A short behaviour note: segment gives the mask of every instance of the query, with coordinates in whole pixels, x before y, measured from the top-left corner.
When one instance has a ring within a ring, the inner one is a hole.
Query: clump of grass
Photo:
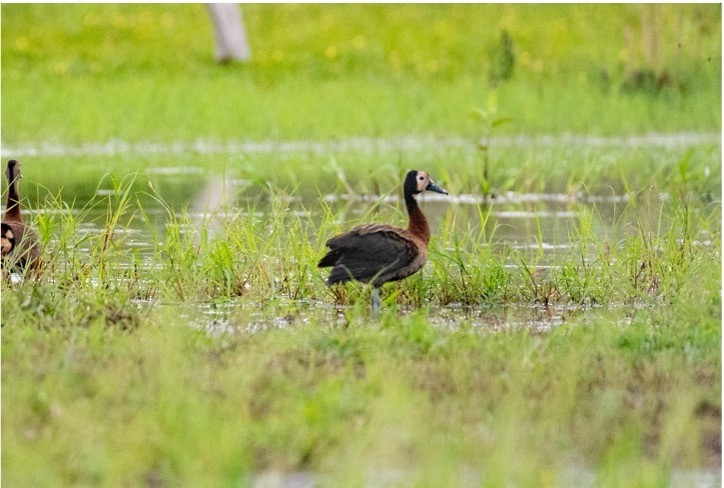
[[[8,397],[3,404],[6,443],[4,481],[48,481],[141,482],[150,476],[166,483],[193,480],[236,482],[261,471],[313,471],[335,479],[362,480],[371,473],[397,472],[407,480],[437,479],[444,485],[459,483],[463,465],[474,471],[466,473],[488,484],[500,481],[532,482],[544,476],[564,484],[572,469],[588,471],[604,486],[616,486],[623,475],[643,486],[654,486],[672,476],[673,470],[712,464],[709,442],[718,432],[718,419],[709,412],[719,399],[719,327],[708,313],[680,301],[672,307],[655,311],[597,311],[542,336],[525,330],[495,333],[465,327],[454,331],[431,326],[425,310],[404,315],[384,313],[379,328],[356,319],[346,327],[321,327],[316,316],[312,323],[253,335],[227,334],[216,338],[176,323],[174,310],[155,309],[131,335],[97,327],[55,329],[54,335],[14,325],[3,330],[4,378]],[[677,317],[690,314],[697,326],[682,327]],[[96,456],[99,444],[115,456]],[[124,436],[110,426],[124,421]],[[74,463],[56,462],[72,456],[81,460]],[[8,407],[33,404],[28,410]],[[628,318],[628,326],[615,325]]]
[[[130,207],[132,177],[125,181],[113,182],[114,191],[106,197],[100,197],[77,209],[64,203],[60,194],[48,198],[43,206],[43,212],[36,214],[34,225],[38,232],[43,255],[43,270],[33,278],[22,276],[20,282],[4,282],[3,323],[8,325],[30,323],[44,330],[67,325],[89,327],[97,323],[126,330],[139,327],[142,313],[132,301],[139,298],[152,298],[155,290],[144,287],[137,269],[128,265],[125,244],[126,235],[122,231],[133,217]],[[97,222],[88,216],[102,205],[107,210]]]
[[[390,182],[396,182],[408,169],[424,169],[456,195],[480,194],[482,189],[480,151],[472,141],[468,144],[457,136],[437,138],[418,136],[419,146],[385,134],[380,140],[363,138],[357,143],[353,137],[336,148],[334,143],[310,142],[312,148],[278,149],[270,141],[266,150],[250,150],[240,158],[235,147],[219,143],[219,152],[195,152],[194,141],[187,141],[185,148],[190,154],[177,155],[175,144],[166,144],[160,154],[147,155],[144,143],[129,153],[78,156],[78,172],[62,171],[62,157],[44,153],[24,161],[25,186],[31,181],[38,183],[39,189],[31,193],[33,206],[38,208],[51,196],[60,193],[73,196],[78,207],[95,198],[96,182],[107,172],[120,181],[130,172],[151,172],[153,168],[168,169],[181,167],[207,173],[225,173],[228,179],[247,180],[237,196],[253,201],[267,184],[312,204],[317,214],[320,194],[379,195],[388,194]],[[547,137],[525,136],[518,140],[505,135],[493,136],[489,144],[494,154],[492,184],[498,195],[508,192],[565,194],[574,197],[614,198],[624,196],[629,188],[640,190],[653,187],[664,193],[677,194],[684,188],[690,196],[706,203],[716,202],[721,186],[721,161],[718,139],[711,134],[705,134],[700,141],[695,138],[687,142],[679,135],[652,137],[651,144],[628,142],[628,136],[613,137],[607,142],[596,136],[557,136]],[[143,193],[150,181],[164,200],[178,211],[190,202],[198,191],[195,178],[152,174],[147,178],[137,178],[134,188],[144,206],[154,208],[158,202]],[[322,168],[318,172],[299,180],[309,167]],[[283,162],[284,171],[280,171],[270,160]],[[32,141],[28,147],[37,149]]]
[[[505,266],[509,251],[505,246],[497,245],[495,235],[495,228],[488,232],[491,207],[479,206],[477,210],[477,222],[469,222],[465,233],[460,235],[454,218],[446,219],[431,251],[431,259],[434,271],[429,281],[427,300],[435,300],[442,304],[459,303],[470,305],[498,303],[504,300],[508,296],[511,277]]]
[[[95,198],[78,211],[56,199],[47,200],[44,213],[37,215],[37,224],[48,259],[46,272],[57,289],[91,292],[96,288],[119,289],[131,298],[155,298],[173,302],[241,299],[248,303],[263,303],[281,299],[312,302],[323,300],[345,305],[362,300],[368,290],[355,284],[329,290],[324,283],[324,273],[316,267],[325,239],[341,231],[348,209],[322,205],[322,216],[317,218],[308,210],[290,210],[294,196],[271,186],[265,198],[271,202],[266,211],[257,210],[259,201],[244,209],[222,208],[229,217],[218,226],[213,213],[200,218],[185,211],[176,212],[157,195],[153,196],[168,214],[162,226],[156,229],[140,198],[131,205],[133,180],[117,183],[111,196]],[[461,226],[454,213],[448,213],[430,246],[430,263],[415,277],[383,288],[388,302],[406,306],[422,306],[428,304],[494,305],[511,301],[544,304],[610,305],[654,301],[666,302],[689,286],[715,256],[710,251],[719,237],[715,224],[716,210],[699,206],[686,192],[658,208],[659,215],[649,215],[648,205],[638,203],[646,196],[630,194],[630,202],[622,212],[636,216],[627,229],[612,228],[613,235],[599,236],[602,218],[595,206],[580,205],[570,226],[568,251],[551,254],[531,244],[531,251],[511,250],[509,245],[497,242],[495,225],[491,223],[491,206],[478,206],[477,219]],[[143,218],[154,246],[153,253],[128,257],[124,247],[125,234],[117,231],[139,217]],[[89,212],[101,206],[108,208],[91,233],[80,225]],[[358,222],[374,219],[383,202],[380,198]],[[405,217],[396,205],[392,212],[401,220]]]

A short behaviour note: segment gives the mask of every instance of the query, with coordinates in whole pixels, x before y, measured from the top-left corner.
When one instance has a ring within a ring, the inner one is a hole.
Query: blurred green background
[[[721,126],[721,10],[720,4],[656,5],[428,5],[366,5],[244,4],[242,8],[253,58],[249,63],[219,66],[213,61],[213,33],[209,17],[203,5],[91,5],[6,4],[2,6],[2,142],[15,144],[24,141],[185,140],[197,138],[232,139],[322,139],[353,135],[386,136],[416,133],[475,136],[480,129],[468,115],[495,92],[497,112],[513,120],[497,132],[626,134],[653,131],[719,131]]]

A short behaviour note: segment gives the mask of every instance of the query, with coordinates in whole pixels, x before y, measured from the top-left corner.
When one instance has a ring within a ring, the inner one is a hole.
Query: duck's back
[[[407,230],[387,225],[366,225],[356,227],[348,232],[331,238],[326,244],[330,250],[319,263],[319,267],[334,266],[327,281],[329,285],[346,282],[354,279],[363,282],[373,282],[377,286],[389,281],[399,280],[416,272],[423,265],[426,255],[425,250]]]

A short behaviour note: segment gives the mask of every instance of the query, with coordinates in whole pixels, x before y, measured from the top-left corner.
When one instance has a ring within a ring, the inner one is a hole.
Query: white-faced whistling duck
[[[357,226],[350,231],[332,238],[325,242],[330,251],[318,262],[318,267],[333,267],[327,281],[328,286],[354,280],[373,284],[372,303],[373,314],[378,311],[380,304],[379,289],[384,283],[403,279],[417,272],[426,260],[430,229],[427,221],[414,196],[428,190],[448,195],[445,190],[435,185],[426,172],[412,170],[407,173],[403,187],[404,199],[409,219],[408,227],[404,229],[382,224],[374,224]]]
[[[2,220],[2,264],[5,275],[6,269],[20,268],[19,269],[29,268],[36,271],[40,264],[40,250],[35,232],[23,224],[19,200],[19,181],[21,177],[20,162],[14,159],[9,159],[5,173],[8,183],[8,191],[6,208]]]

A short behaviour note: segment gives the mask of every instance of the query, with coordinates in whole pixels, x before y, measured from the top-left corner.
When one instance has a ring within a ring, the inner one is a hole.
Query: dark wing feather
[[[414,243],[399,233],[402,231],[387,226],[373,225],[355,228],[351,231],[332,238],[326,243],[330,250],[319,263],[319,267],[334,266],[327,281],[329,285],[346,282],[353,279],[364,282],[368,282],[374,278],[379,282],[387,281],[386,276],[411,264],[418,252],[417,248]]]

